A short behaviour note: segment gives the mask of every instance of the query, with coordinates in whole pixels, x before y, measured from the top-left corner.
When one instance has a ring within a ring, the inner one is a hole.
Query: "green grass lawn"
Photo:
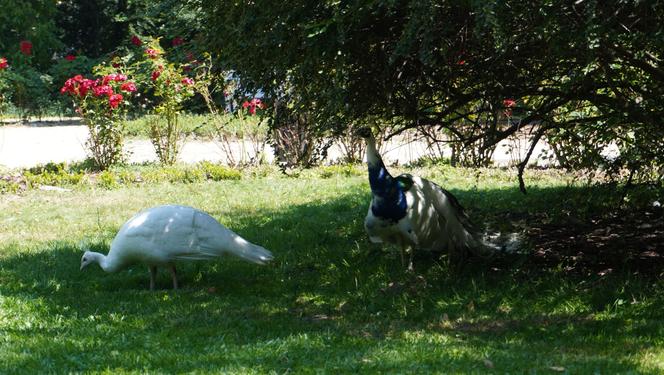
[[[664,286],[659,277],[617,271],[605,276],[573,276],[557,268],[537,269],[524,266],[524,255],[496,265],[474,264],[460,270],[451,270],[443,260],[417,257],[414,274],[404,272],[398,255],[369,243],[362,225],[370,197],[365,176],[332,175],[324,179],[314,173],[297,179],[274,176],[180,184],[159,183],[123,186],[109,190],[91,186],[64,193],[28,190],[18,195],[0,195],[0,373],[176,373],[180,372],[281,373],[593,373],[661,373],[664,369]],[[136,266],[116,274],[106,274],[95,265],[79,272],[82,242],[105,254],[119,226],[140,209],[166,203],[190,205],[206,211],[242,236],[273,251],[276,261],[264,268],[229,257],[213,262],[183,263],[178,266],[182,290],[170,290],[170,276],[160,269],[157,292],[149,292],[147,267]],[[554,175],[532,175],[530,194],[522,196],[508,173],[490,169],[479,173],[446,169],[420,172],[454,191],[476,221],[493,221],[500,227],[500,214],[565,216],[567,207],[580,217],[606,203],[595,190],[576,190],[575,198],[585,204],[569,200],[569,181]]]

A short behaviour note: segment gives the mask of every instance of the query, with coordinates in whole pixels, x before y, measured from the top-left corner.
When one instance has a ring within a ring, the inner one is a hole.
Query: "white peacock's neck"
[[[100,253],[94,252],[90,252],[90,256],[92,256],[94,261],[99,264],[100,267],[106,272],[113,272],[117,271],[117,268],[115,264],[105,255]]]
[[[370,164],[374,165],[378,164],[381,160],[378,151],[376,147],[376,142],[374,137],[372,136],[371,136],[366,139],[367,147],[367,162]]]

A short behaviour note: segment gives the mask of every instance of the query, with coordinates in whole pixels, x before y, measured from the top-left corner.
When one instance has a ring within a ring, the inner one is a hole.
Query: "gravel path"
[[[88,134],[87,128],[76,121],[50,121],[24,125],[8,125],[0,126],[0,166],[12,169],[29,167],[50,162],[74,162],[83,160],[87,157],[85,145]],[[184,144],[179,158],[181,162],[192,163],[205,160],[224,163],[225,159],[221,146],[211,141],[189,140]],[[388,144],[384,149],[384,159],[390,163],[398,163],[402,164],[417,159],[426,154],[426,145],[420,141],[403,144]],[[149,140],[127,140],[125,150],[129,155],[129,162],[136,163],[157,160],[153,147]],[[500,144],[494,155],[494,162],[498,165],[508,165],[515,157],[514,153],[507,152],[510,143],[505,141]],[[339,148],[333,146],[329,152],[329,160],[335,160],[341,156]],[[273,155],[268,146],[265,151],[266,159],[271,163]],[[543,147],[538,147],[533,156],[538,155]],[[521,147],[521,154],[525,149],[525,144]]]

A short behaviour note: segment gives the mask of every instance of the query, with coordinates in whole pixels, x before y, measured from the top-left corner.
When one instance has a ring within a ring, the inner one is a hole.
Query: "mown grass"
[[[593,373],[660,373],[664,368],[664,290],[661,280],[624,272],[605,276],[573,277],[552,269],[525,269],[519,256],[505,266],[474,264],[462,270],[450,270],[443,260],[418,257],[414,274],[405,273],[397,255],[368,243],[362,224],[370,195],[365,177],[330,169],[290,178],[272,175],[234,180],[124,185],[109,189],[88,186],[65,193],[28,190],[19,195],[0,195],[0,373],[175,373],[179,372],[282,373]],[[138,210],[163,203],[185,204],[203,209],[246,238],[273,251],[275,262],[263,268],[228,257],[215,262],[179,264],[182,290],[172,292],[166,272],[159,273],[159,291],[149,292],[147,270],[139,265],[116,274],[106,274],[97,267],[79,272],[82,241],[105,253],[119,226]],[[560,176],[543,173],[531,176],[530,194],[522,196],[506,172],[429,169],[415,172],[430,177],[455,192],[478,222],[507,211],[513,214],[539,212],[582,217],[589,207],[601,208],[608,193],[576,187]]]

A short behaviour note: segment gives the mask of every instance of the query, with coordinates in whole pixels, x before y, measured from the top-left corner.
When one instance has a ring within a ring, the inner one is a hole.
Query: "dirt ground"
[[[591,275],[604,276],[616,272],[626,272],[664,277],[664,211],[662,207],[654,206],[644,211],[636,212],[617,212],[585,222],[572,222],[564,224],[547,224],[537,220],[532,220],[527,231],[527,236],[535,251],[528,261],[542,268],[561,267],[563,272],[575,275]]]

